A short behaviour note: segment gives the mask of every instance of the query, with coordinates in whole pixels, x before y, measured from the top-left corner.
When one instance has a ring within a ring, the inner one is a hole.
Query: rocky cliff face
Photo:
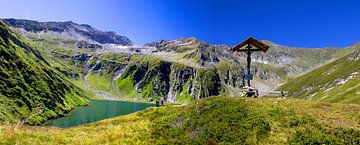
[[[215,66],[212,68],[195,68],[178,63],[165,61],[159,58],[158,58],[136,54],[131,55],[127,54],[122,54],[104,53],[106,54],[96,55],[87,61],[90,75],[86,75],[87,79],[95,82],[89,82],[93,87],[104,91],[111,92],[114,96],[125,97],[136,99],[154,100],[163,97],[167,100],[173,102],[178,101],[182,102],[202,98],[224,94],[231,92],[234,93],[227,87],[236,88],[240,88],[242,84],[242,78],[240,77],[243,69],[235,70],[230,70],[231,66],[225,66],[226,64],[221,64],[224,66]],[[112,89],[107,89],[107,87],[101,88],[97,83],[102,82]],[[118,57],[110,57],[114,55]]]
[[[137,48],[133,47],[119,48],[115,47],[110,49],[106,46],[99,49],[104,53],[95,53],[75,55],[62,55],[61,58],[67,58],[72,65],[84,71],[78,73],[90,87],[96,90],[108,93],[108,96],[117,97],[124,97],[130,99],[136,99],[153,100],[163,97],[169,101],[178,101],[182,102],[216,95],[239,96],[240,88],[244,85],[243,76],[246,63],[244,54],[233,54],[228,51],[231,47],[226,45],[211,45],[193,38],[186,38],[177,40],[164,40],[147,44],[142,48]],[[315,67],[320,62],[325,62],[337,57],[331,53],[341,50],[331,49],[322,49],[314,50],[310,49],[290,48],[270,43],[271,47],[268,53],[255,53],[253,56],[253,65],[251,70],[255,77],[254,83],[255,87],[259,87],[263,95],[276,87],[273,86],[286,79],[289,75],[305,73],[308,69]],[[67,72],[67,74],[76,74],[76,72]],[[123,52],[117,52],[117,49],[121,49]],[[86,53],[88,49],[82,48]]]
[[[269,41],[262,41],[270,46],[269,51],[265,53],[259,52],[252,54],[252,63],[251,72],[255,75],[254,86],[266,91],[260,93],[263,95],[275,88],[277,84],[285,81],[289,77],[297,76],[309,71],[314,68],[330,62],[353,51],[351,48],[338,49],[332,48],[319,49],[299,48],[292,48],[285,46],[279,45]],[[242,53],[232,53],[228,51],[234,46],[224,45],[210,45],[193,37],[191,38],[186,38],[175,40],[162,40],[146,44],[145,46],[153,47],[157,48],[157,51],[165,51],[165,52],[178,54],[175,60],[166,58],[168,60],[175,61],[188,61],[185,63],[190,64],[195,63],[198,67],[209,68],[221,64],[221,61],[225,60],[233,63],[232,65],[236,64],[245,67],[246,65],[246,54]]]
[[[240,87],[244,86],[243,75],[246,64],[246,54],[229,52],[231,45],[212,45],[194,38],[185,38],[174,40],[162,40],[149,43],[143,46],[132,46],[131,41],[124,37],[124,41],[111,33],[99,31],[87,25],[79,25],[72,22],[39,22],[24,20],[7,19],[8,22],[25,36],[35,45],[39,46],[40,50],[50,61],[55,68],[72,79],[83,81],[86,87],[100,94],[115,98],[120,97],[130,99],[156,99],[163,97],[170,101],[184,101],[217,95],[238,96]],[[269,41],[263,41],[271,47],[267,53],[253,53],[252,58],[252,65],[251,72],[255,75],[254,86],[258,88],[263,95],[275,88],[277,84],[284,82],[287,78],[296,76],[350,53],[352,48],[336,49],[318,49],[292,48],[276,44]]]
[[[286,73],[281,76],[276,77],[283,77],[288,74],[294,74],[298,75],[308,71],[312,68],[338,58],[352,51],[350,48],[342,49],[338,49],[332,48],[320,49],[298,48],[293,48],[276,44],[269,41],[262,41],[270,46],[269,52],[264,53],[260,52],[252,54],[253,72],[263,76],[267,74],[272,75],[267,77],[269,78],[276,75],[280,75],[280,73]],[[237,63],[246,64],[246,54],[242,53],[230,53],[229,51],[232,46],[228,45],[211,45],[191,37],[193,38],[186,38],[175,40],[163,40],[145,44],[145,46],[156,47],[158,51],[162,51],[178,53],[183,53],[182,58],[192,59],[202,66],[207,66],[212,63],[219,63],[221,59],[226,59]],[[266,71],[271,69],[278,71],[278,73]]]

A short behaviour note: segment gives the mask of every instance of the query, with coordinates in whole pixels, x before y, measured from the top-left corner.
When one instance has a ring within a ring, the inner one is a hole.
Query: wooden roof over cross
[[[240,49],[243,48],[245,46],[249,45],[251,46],[255,46],[251,48],[250,51],[261,51],[266,52],[269,48],[269,46],[262,42],[255,39],[256,38],[250,37],[249,38],[242,42],[238,45],[232,48],[231,50],[234,52],[236,51],[239,52],[249,51],[249,49]]]

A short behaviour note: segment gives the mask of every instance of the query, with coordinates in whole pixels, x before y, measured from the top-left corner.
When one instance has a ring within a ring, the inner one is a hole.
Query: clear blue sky
[[[37,20],[42,21],[73,21],[77,23],[82,23],[89,24],[101,30],[111,30],[128,37],[137,44],[141,44],[162,39],[174,39],[193,36],[212,44],[236,44],[251,35],[259,39],[264,39],[273,41],[280,44],[299,47],[323,47],[332,46],[341,47],[350,45],[356,42],[360,41],[360,1],[356,0],[249,0],[246,1],[242,0],[21,0],[1,0],[0,13],[0,17],[5,18],[20,18]]]

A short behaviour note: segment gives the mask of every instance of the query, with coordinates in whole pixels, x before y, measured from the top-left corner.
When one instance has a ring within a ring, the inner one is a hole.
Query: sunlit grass
[[[154,144],[195,143],[200,142],[211,143],[228,143],[235,144],[239,141],[245,141],[242,143],[256,144],[321,143],[326,143],[330,141],[334,143],[351,143],[358,144],[360,141],[360,106],[356,105],[332,104],[320,102],[292,99],[270,98],[256,99],[240,98],[215,97],[211,98],[199,100],[187,105],[173,106],[172,105],[159,108],[151,108],[132,114],[113,118],[89,124],[63,129],[53,127],[4,125],[0,127],[0,144]],[[257,129],[247,129],[252,126]],[[223,132],[222,128],[228,130]]]

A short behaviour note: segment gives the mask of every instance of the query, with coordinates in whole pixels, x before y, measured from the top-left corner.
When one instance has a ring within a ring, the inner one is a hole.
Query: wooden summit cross
[[[259,41],[252,37],[249,37],[249,38],[242,42],[238,45],[231,49],[233,53],[234,52],[246,52],[247,54],[247,72],[244,77],[245,80],[247,80],[247,83],[250,88],[250,80],[254,79],[250,71],[251,57],[251,55],[253,52],[260,51],[266,52],[268,50],[269,46]],[[242,47],[247,46],[244,48]]]

